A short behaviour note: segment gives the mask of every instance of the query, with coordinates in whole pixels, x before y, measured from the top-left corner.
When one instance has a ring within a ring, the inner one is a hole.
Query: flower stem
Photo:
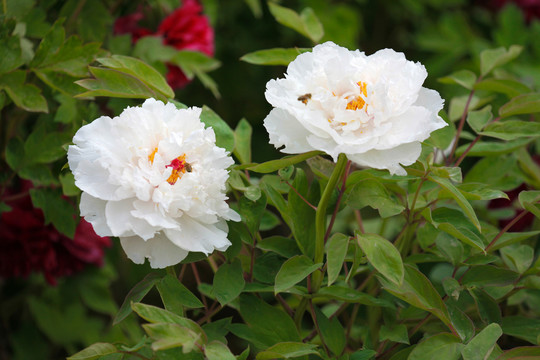
[[[332,193],[335,188],[345,169],[347,162],[346,154],[340,154],[338,160],[331,176],[328,182],[317,207],[315,218],[316,237],[315,246],[314,263],[322,263],[324,258],[324,252],[326,228],[326,212]],[[323,277],[322,272],[317,271],[312,274],[312,291],[317,292],[321,285]]]

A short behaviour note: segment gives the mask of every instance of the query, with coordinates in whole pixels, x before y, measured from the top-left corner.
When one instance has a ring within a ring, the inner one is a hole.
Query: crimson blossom
[[[104,248],[111,245],[110,238],[97,236],[91,225],[83,219],[78,223],[73,240],[59,232],[51,225],[45,225],[43,213],[40,209],[33,207],[28,191],[33,187],[30,181],[23,181],[18,191],[10,189],[6,192],[3,201],[11,207],[11,211],[3,212],[0,216],[0,276],[5,278],[16,277],[26,277],[32,272],[42,272],[49,284],[57,285],[57,278],[73,274],[82,270],[89,264],[99,266],[103,265]]]
[[[133,42],[137,42],[141,38],[147,36],[157,36],[162,38],[163,44],[173,47],[179,50],[187,50],[201,52],[210,56],[214,56],[214,32],[207,17],[202,13],[203,9],[197,0],[184,0],[181,7],[178,8],[166,17],[160,24],[157,31],[155,33],[137,24],[145,17],[141,9],[137,12],[117,19],[114,26],[114,30],[116,34],[131,34]],[[169,85],[174,89],[184,88],[190,81],[178,66],[167,64],[168,72],[166,76]]]

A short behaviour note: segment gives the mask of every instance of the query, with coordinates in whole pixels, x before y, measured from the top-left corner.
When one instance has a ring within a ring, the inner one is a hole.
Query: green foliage
[[[0,6],[0,97],[1,137],[0,216],[12,210],[11,202],[29,194],[32,206],[42,211],[44,225],[73,240],[77,228],[80,191],[66,165],[66,148],[81,125],[103,115],[112,116],[150,96],[184,109],[192,105],[202,106],[201,120],[215,132],[217,145],[233,155],[238,163],[229,169],[228,202],[243,221],[227,223],[231,245],[225,252],[212,254],[192,253],[175,268],[146,275],[148,269],[125,262],[115,246],[109,251],[103,269],[89,268],[51,288],[37,274],[21,280],[3,279],[0,288],[1,321],[6,331],[7,355],[17,360],[40,357],[78,359],[185,359],[196,360],[297,359],[496,360],[540,357],[540,267],[538,239],[540,232],[540,165],[536,164],[540,148],[540,69],[540,20],[524,16],[518,7],[510,4],[495,14],[473,2],[432,0],[394,2],[301,0],[294,2],[248,0],[241,2],[200,1],[215,28],[216,59],[188,47],[181,50],[165,44],[157,24],[179,4],[169,0],[150,2],[5,0]],[[328,40],[369,53],[381,48],[392,47],[425,64],[428,74],[425,87],[439,90],[447,105],[440,115],[449,124],[424,141],[419,162],[406,167],[407,176],[391,176],[386,171],[340,166],[320,150],[278,157],[269,145],[261,123],[269,110],[263,95],[265,83],[283,70],[268,66],[285,66],[313,45]],[[137,39],[113,32],[114,20],[139,10],[145,16],[137,25],[155,34]],[[191,84],[175,92],[166,81],[167,66],[178,66]],[[33,187],[20,194],[10,193],[28,179]]]

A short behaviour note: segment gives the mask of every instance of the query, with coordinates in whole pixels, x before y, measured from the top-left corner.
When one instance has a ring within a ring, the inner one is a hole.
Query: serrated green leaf
[[[286,66],[296,58],[300,54],[311,50],[312,49],[298,48],[275,48],[269,49],[261,50],[249,53],[241,57],[240,60],[244,61],[251,64],[260,65],[281,65]]]
[[[371,265],[386,278],[398,286],[402,284],[404,275],[404,268],[400,253],[394,245],[384,238],[376,234],[357,234],[357,240],[359,245],[362,249]]]
[[[298,255],[288,260],[283,264],[275,278],[275,294],[282,292],[290,288],[305,278],[310,274],[320,268],[323,265],[320,263],[314,264],[306,255]]]

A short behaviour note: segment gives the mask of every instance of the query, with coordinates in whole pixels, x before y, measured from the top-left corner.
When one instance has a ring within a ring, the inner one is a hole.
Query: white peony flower
[[[381,50],[369,56],[359,51],[350,51],[331,42],[313,47],[313,52],[301,54],[289,65],[284,79],[271,80],[267,83],[266,98],[274,108],[264,120],[264,124],[270,136],[270,142],[278,148],[284,146],[282,152],[292,154],[318,150],[326,152],[336,161],[339,154],[344,152],[350,160],[360,165],[380,169],[387,169],[393,174],[406,175],[401,165],[410,165],[416,161],[421,151],[421,142],[429,137],[431,132],[447,125],[438,115],[444,102],[436,91],[421,87],[427,75],[424,65],[406,60],[405,56],[390,49]]]
[[[226,204],[225,185],[228,175],[227,168],[234,163],[225,150],[215,145],[215,135],[213,129],[204,127],[200,119],[201,108],[178,109],[172,104],[149,99],[140,107],[128,107],[116,118],[101,117],[79,129],[68,151],[68,161],[75,178],[75,184],[83,191],[80,204],[81,215],[92,224],[97,234],[101,236],[118,236],[128,257],[136,263],[143,263],[146,257],[153,268],[161,268],[179,263],[191,251],[209,254],[216,249],[223,251],[230,245],[227,235],[228,229],[225,220],[239,221],[241,217]]]

